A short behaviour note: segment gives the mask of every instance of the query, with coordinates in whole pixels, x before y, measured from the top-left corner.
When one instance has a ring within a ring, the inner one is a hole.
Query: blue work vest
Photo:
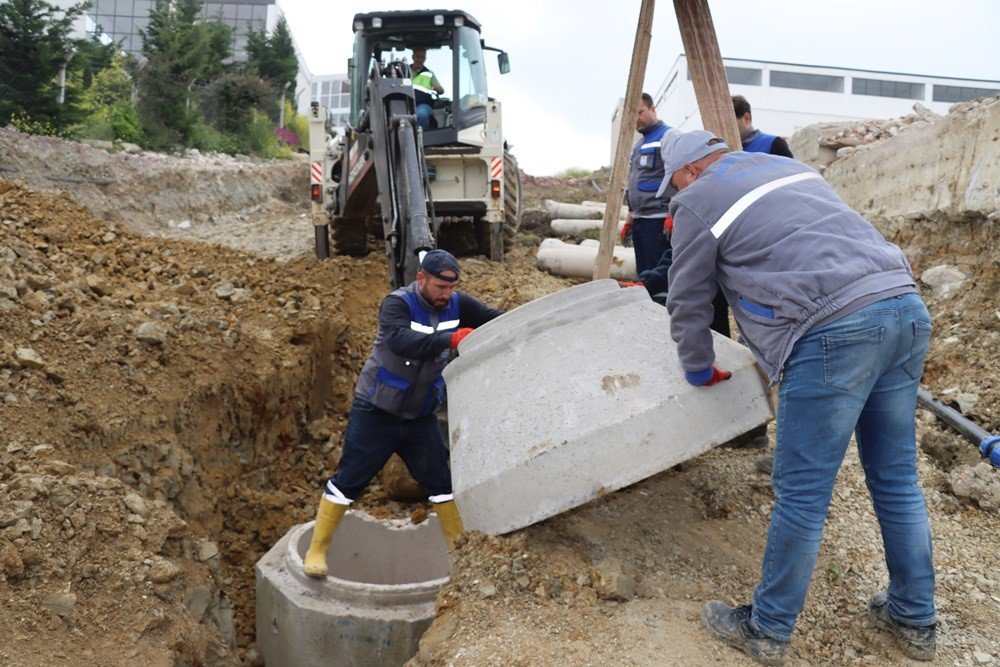
[[[628,199],[630,209],[635,218],[652,217],[664,217],[667,213],[669,199],[656,197],[656,193],[665,175],[661,152],[662,138],[671,128],[661,121],[658,122],[634,145],[630,160]]]
[[[446,348],[438,357],[431,359],[412,359],[395,354],[388,346],[381,323],[371,353],[361,372],[355,394],[386,412],[409,420],[432,413],[445,398],[445,385],[442,373],[449,360],[451,350]],[[458,293],[454,293],[445,308],[439,311],[425,306],[417,291],[416,282],[393,292],[390,296],[402,297],[410,310],[410,329],[425,334],[457,330],[460,321]]]
[[[770,153],[772,145],[777,136],[775,135],[765,134],[758,131],[749,141],[743,144],[743,150],[746,152]]]

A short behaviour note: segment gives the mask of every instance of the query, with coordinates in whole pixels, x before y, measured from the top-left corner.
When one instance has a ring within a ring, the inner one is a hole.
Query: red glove
[[[703,386],[712,386],[726,380],[730,379],[733,374],[729,371],[723,370],[712,364],[712,372],[713,370],[712,378]]]
[[[688,382],[695,386],[709,387],[729,379],[733,373],[718,368],[714,363],[708,368],[693,372],[689,371],[685,371],[685,377]]]
[[[475,330],[472,328],[460,328],[451,334],[450,339],[450,347],[453,351],[458,347],[460,342],[468,335]]]
[[[631,238],[632,224],[630,221],[626,221],[622,227],[619,233],[619,237],[622,243],[625,247],[631,246]]]
[[[674,224],[672,217],[668,214],[664,220],[663,227],[664,235],[668,236],[672,235]]]
[[[635,282],[625,281],[618,281],[620,287],[625,288],[641,287],[645,288],[645,283],[640,281]]]

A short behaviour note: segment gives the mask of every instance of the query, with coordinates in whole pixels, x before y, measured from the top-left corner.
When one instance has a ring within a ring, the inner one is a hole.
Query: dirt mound
[[[0,660],[3,664],[174,664],[175,659],[193,664],[237,664],[227,640],[234,633],[232,604],[213,577],[218,568],[217,548],[210,542],[196,542],[186,524],[161,501],[146,501],[117,480],[86,472],[53,457],[55,446],[44,444],[31,447],[14,440],[0,454],[0,567],[0,603],[6,611],[0,622]]]
[[[312,518],[320,484],[334,470],[353,386],[374,334],[378,304],[387,290],[382,256],[318,262],[305,255],[286,262],[201,243],[149,238],[97,218],[64,195],[52,195],[0,180],[0,414],[0,436],[11,457],[1,460],[18,481],[43,474],[50,457],[124,494],[121,480],[149,505],[189,529],[163,543],[140,543],[127,516],[107,515],[123,531],[102,537],[102,553],[131,553],[147,569],[164,558],[181,571],[206,569],[198,560],[197,540],[217,544],[219,555],[209,559],[208,582],[182,576],[155,590],[170,620],[192,604],[197,612],[208,595],[211,608],[192,620],[170,621],[172,642],[149,639],[164,655],[193,653],[201,661],[223,661],[230,644],[245,651],[253,644],[253,564],[292,525]],[[470,292],[507,309],[559,288],[565,281],[535,272],[519,248],[521,260],[500,266],[474,258],[463,260]],[[125,567],[111,580],[59,581],[71,593],[83,584],[109,642],[129,647],[148,622],[141,614],[111,613],[122,597],[141,599],[151,584]],[[103,563],[47,530],[22,533],[23,524],[55,517],[54,530],[63,523],[58,502],[49,509],[20,516],[3,534],[17,551],[38,554],[37,572],[61,568],[72,560]],[[30,627],[13,620],[23,608],[26,620],[37,599],[15,595],[38,585],[33,576],[11,587],[11,633],[1,632],[0,650],[10,653],[10,639]],[[377,483],[359,505],[380,516],[408,516],[415,506],[388,502]],[[113,653],[96,644],[90,646],[100,664],[156,663]],[[65,511],[94,520],[104,507],[94,503]],[[21,484],[7,481],[3,491],[19,502]],[[72,632],[74,626],[53,624],[55,632]],[[73,494],[51,492],[60,502]]]
[[[306,158],[300,154],[289,160],[264,160],[188,150],[183,157],[154,153],[112,153],[84,144],[55,138],[25,135],[8,126],[0,129],[0,177],[23,180],[31,188],[66,191],[97,218],[120,222],[151,235],[219,241],[223,239],[251,250],[270,249],[264,254],[287,256],[302,253],[312,242],[311,224],[302,218],[309,213]]]

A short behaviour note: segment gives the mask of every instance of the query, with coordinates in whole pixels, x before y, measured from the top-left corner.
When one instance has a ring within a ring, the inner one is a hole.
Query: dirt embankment
[[[215,242],[268,255],[287,258],[307,252],[312,243],[308,196],[308,163],[302,154],[287,160],[263,160],[190,150],[182,157],[155,153],[111,153],[85,144],[23,134],[9,127],[0,128],[0,178],[16,179],[35,189],[64,190],[99,219],[118,222],[148,235]]]
[[[33,664],[62,664],[64,659],[45,653],[44,646],[57,644],[87,664],[168,664],[179,655],[194,663],[216,664],[234,659],[253,646],[253,563],[292,525],[312,518],[320,482],[334,470],[350,397],[375,328],[378,304],[385,292],[384,262],[378,255],[320,263],[306,255],[287,262],[198,243],[150,238],[95,217],[67,197],[0,181],[0,439],[0,507],[14,508],[0,520],[0,599],[9,612],[0,622],[0,652],[7,656],[34,655]],[[464,260],[474,293],[507,309],[559,288],[563,281],[538,274],[523,260],[502,271],[483,259]],[[413,507],[387,501],[377,484],[360,505],[378,515],[408,515]],[[148,517],[129,508],[128,493],[143,501]]]

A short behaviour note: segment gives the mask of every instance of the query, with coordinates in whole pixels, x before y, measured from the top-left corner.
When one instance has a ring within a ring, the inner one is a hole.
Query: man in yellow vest
[[[411,68],[413,89],[415,94],[415,112],[418,124],[425,130],[429,129],[432,116],[434,96],[444,94],[444,89],[441,85],[432,71],[425,67],[426,49],[422,47],[414,47],[412,54],[413,63]]]

